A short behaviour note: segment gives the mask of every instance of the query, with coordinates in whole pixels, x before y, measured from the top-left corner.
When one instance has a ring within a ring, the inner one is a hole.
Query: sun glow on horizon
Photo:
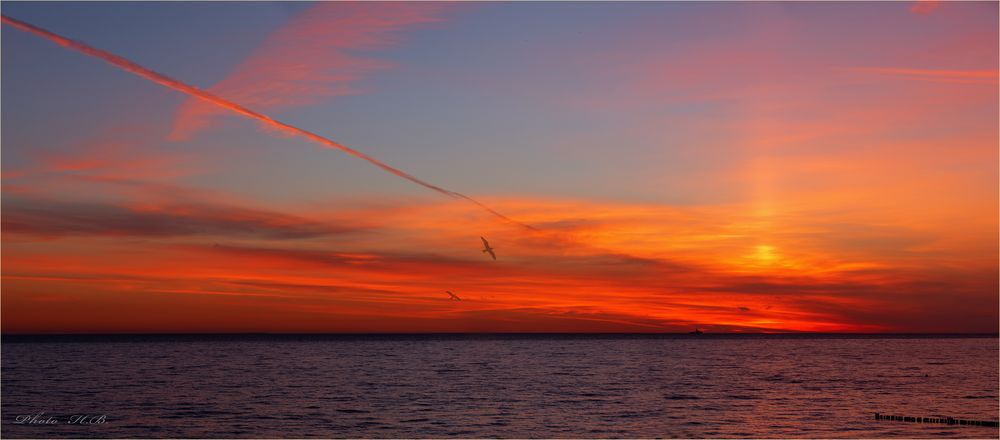
[[[323,2],[288,6],[172,3],[110,6],[94,3],[91,22],[70,20],[63,4],[6,3],[4,13],[100,48],[102,58],[130,72],[146,70],[114,58],[123,56],[152,67],[142,78],[178,78],[166,89],[41,40],[4,24],[4,114],[2,299],[4,332],[233,331],[316,332],[501,332],[505,331],[686,332],[696,327],[715,332],[991,332],[999,329],[1000,199],[996,5],[971,2],[911,7],[889,3],[732,4],[662,3],[500,3],[469,7],[443,3]],[[337,139],[372,155],[370,164],[340,151],[315,149],[276,124],[262,128],[205,103],[187,84],[198,84],[238,114],[273,115],[322,139]],[[497,249],[496,261],[482,253],[481,235]],[[872,18],[843,32],[852,13]],[[531,226],[518,228],[491,213]],[[438,188],[399,170],[442,184]],[[180,55],[166,46],[191,48]]]

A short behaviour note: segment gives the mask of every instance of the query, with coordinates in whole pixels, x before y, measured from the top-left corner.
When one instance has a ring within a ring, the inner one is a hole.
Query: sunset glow
[[[179,86],[166,87],[12,26],[3,25],[2,299],[4,332],[687,332],[696,327],[712,332],[997,332],[1000,302],[997,3],[739,3],[647,3],[551,3],[256,3],[252,4],[132,3],[122,5],[5,3],[5,15],[91,45],[236,104],[212,105]],[[239,107],[282,123],[249,122]],[[496,262],[481,252],[480,235],[496,247]],[[311,135],[345,147],[315,148]],[[372,158],[369,164],[343,151]]]

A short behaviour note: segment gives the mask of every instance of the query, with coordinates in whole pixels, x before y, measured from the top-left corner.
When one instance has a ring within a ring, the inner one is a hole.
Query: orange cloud
[[[939,8],[941,6],[941,2],[938,0],[919,0],[914,2],[910,9],[914,13],[924,15],[928,14]]]
[[[844,70],[861,73],[870,73],[896,76],[913,80],[944,82],[979,84],[996,84],[998,77],[998,70],[946,70],[924,69],[900,68],[870,67],[851,67]]]
[[[94,137],[73,141],[66,145],[52,145],[47,148],[33,148],[20,168],[4,170],[3,179],[17,183],[3,185],[3,194],[18,193],[27,196],[66,191],[84,181],[127,181],[137,179],[146,179],[144,185],[152,185],[151,180],[164,182],[201,173],[210,169],[200,160],[208,155],[201,153],[182,152],[151,147],[149,140],[154,137],[153,130],[143,126],[119,123],[114,127],[101,129]]]
[[[3,272],[5,331],[54,330],[61,324],[89,329],[166,331],[170,329],[268,331],[683,331],[695,326],[715,331],[931,331],[947,328],[990,330],[997,320],[994,312],[977,305],[996,299],[996,253],[972,254],[960,245],[944,255],[928,244],[962,240],[953,234],[887,222],[881,230],[873,222],[890,220],[847,213],[831,217],[804,210],[775,212],[770,222],[760,222],[751,204],[687,207],[560,200],[507,198],[490,201],[545,228],[536,232],[478,220],[483,215],[458,202],[433,202],[371,210],[337,210],[338,222],[348,216],[370,225],[368,230],[289,241],[274,235],[243,235],[215,229],[200,235],[163,236],[140,244],[126,237],[95,237],[85,231],[68,231],[60,240],[20,242],[16,230],[4,235]],[[123,318],[95,314],[91,320],[53,315],[32,321],[11,318],[56,294],[70,298],[47,310],[95,308],[105,301],[121,301],[115,308],[129,316],[167,307],[143,326]],[[478,253],[478,234],[488,236],[501,257],[495,263]],[[301,212],[283,215],[326,225],[333,213]],[[458,218],[481,227],[472,233],[452,227]],[[222,320],[206,318],[229,307],[241,311]],[[179,315],[183,309],[204,310],[205,319]],[[443,290],[456,291],[465,301],[449,301]],[[961,313],[941,302],[970,304]],[[982,237],[983,230],[965,231],[969,236]],[[406,223],[395,221],[404,210]]]
[[[653,59],[624,75],[620,108],[630,108],[648,97],[719,104],[727,118],[702,118],[684,126],[693,136],[713,139],[698,145],[736,158],[720,166],[642,183],[651,186],[714,184],[734,188],[723,202],[693,204],[629,203],[548,197],[493,197],[489,204],[539,229],[513,228],[454,200],[394,202],[368,199],[376,208],[335,203],[277,211],[191,189],[116,176],[74,176],[57,182],[109,187],[101,199],[80,207],[23,194],[3,200],[17,226],[3,229],[3,331],[686,331],[696,326],[713,331],[998,331],[997,141],[995,96],[978,88],[891,81],[876,94],[858,93],[853,75],[833,75],[824,58],[787,66],[767,65],[784,57],[766,53],[737,54],[725,43],[692,48],[684,61]],[[856,73],[996,83],[995,70],[965,71],[894,69]],[[488,237],[501,257],[495,263],[479,253],[479,234]],[[655,135],[663,120],[652,116],[630,128]],[[98,170],[104,166],[77,162],[63,168]],[[444,290],[456,291],[465,301],[449,301]]]

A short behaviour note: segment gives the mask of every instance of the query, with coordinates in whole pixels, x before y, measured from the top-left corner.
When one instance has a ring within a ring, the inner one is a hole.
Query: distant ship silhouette
[[[694,334],[698,335],[703,334],[705,333],[703,332],[697,328],[693,331],[688,333],[690,334]]]

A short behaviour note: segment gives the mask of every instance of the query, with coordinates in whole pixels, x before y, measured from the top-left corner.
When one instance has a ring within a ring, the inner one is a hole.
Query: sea
[[[2,336],[0,437],[6,438],[871,438],[998,438],[998,428],[875,420],[875,413],[913,417],[936,417],[996,421],[1000,412],[997,335],[649,335],[539,334],[333,335],[146,335]]]

